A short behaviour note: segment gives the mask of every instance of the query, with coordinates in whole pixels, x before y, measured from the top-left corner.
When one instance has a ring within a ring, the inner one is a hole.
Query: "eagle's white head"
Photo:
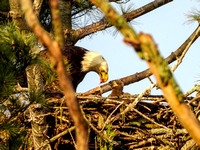
[[[82,71],[85,72],[93,71],[99,74],[101,83],[103,83],[107,81],[108,79],[108,65],[106,61],[101,54],[98,53],[93,51],[87,51],[85,54],[81,63],[82,67]]]

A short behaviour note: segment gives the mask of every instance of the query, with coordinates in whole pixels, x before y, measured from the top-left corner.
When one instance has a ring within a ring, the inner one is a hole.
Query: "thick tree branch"
[[[198,26],[195,30],[189,37],[176,51],[171,53],[165,60],[168,64],[169,64],[177,60],[177,57],[180,57],[186,48],[190,45],[195,42],[195,41],[200,35],[200,26]],[[150,70],[151,69],[147,69],[143,71],[126,77],[119,79],[122,80],[125,86],[130,84],[133,83],[137,82],[146,78],[147,77],[151,76],[152,74]],[[110,84],[108,83],[103,85],[97,88],[101,91],[101,95],[102,94],[111,90]],[[87,95],[96,92],[93,89],[89,91],[83,94],[83,95]]]
[[[131,21],[136,18],[145,14],[155,9],[168,3],[169,2],[174,1],[172,0],[156,0],[142,7],[131,12],[124,15],[124,16],[127,21]],[[76,41],[77,41],[89,35],[98,31],[101,31],[112,26],[109,22],[104,19],[101,20],[101,21],[94,23],[83,28],[79,29],[75,31],[76,37]]]
[[[109,21],[124,35],[125,39],[125,41],[133,46],[137,53],[141,58],[146,60],[146,61],[150,67],[156,78],[159,86],[162,90],[165,96],[165,97],[172,108],[172,109],[178,117],[180,121],[189,133],[195,140],[198,144],[199,146],[200,144],[200,124],[199,122],[188,106],[184,103],[183,102],[183,94],[179,88],[175,80],[172,75],[167,63],[163,59],[160,55],[159,53],[156,45],[152,39],[151,36],[144,34],[139,34],[139,36],[136,36],[134,31],[130,27],[129,28],[125,22],[124,24],[125,19],[123,17],[119,17],[119,14],[113,10],[111,6],[106,1],[102,0],[91,0],[91,2],[101,9],[105,14]]]
[[[88,139],[87,127],[86,125],[83,117],[78,103],[75,97],[74,89],[73,89],[70,81],[66,73],[63,61],[62,51],[60,49],[58,42],[54,41],[47,33],[42,27],[39,22],[39,21],[33,11],[30,0],[22,0],[20,1],[25,14],[26,20],[29,26],[30,27],[41,42],[42,44],[46,46],[51,55],[55,62],[54,67],[57,73],[61,88],[62,88],[65,96],[65,104],[66,102],[69,108],[69,111],[74,121],[76,128],[77,145],[78,149],[88,149],[87,139]]]
[[[47,111],[44,106],[43,106],[40,104],[31,104],[29,108],[27,113],[31,114],[30,115],[32,131],[33,142],[34,146],[35,149],[39,149],[39,147],[45,143],[48,139],[44,134],[46,135],[48,130],[47,121],[46,123],[46,118],[44,115]],[[34,65],[29,65],[26,69],[27,80],[28,84],[28,89],[30,96],[39,99],[44,99],[44,95],[42,94],[44,90],[43,88],[43,84],[41,74],[40,66],[36,64],[32,64]],[[50,145],[46,145],[46,146],[42,148],[45,150],[49,150],[51,149]],[[31,102],[35,101],[35,99],[33,99],[29,101]]]
[[[64,32],[64,37],[65,45],[74,45],[73,35],[72,24],[72,0],[59,0],[59,7],[61,20],[62,24],[62,28]]]
[[[125,18],[128,22],[131,21],[136,18],[145,14],[166,4],[173,1],[174,0],[154,0],[154,1],[142,7],[131,12],[124,15]]]

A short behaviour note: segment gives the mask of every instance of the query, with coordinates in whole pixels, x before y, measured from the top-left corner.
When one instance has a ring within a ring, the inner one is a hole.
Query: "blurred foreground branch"
[[[78,103],[75,97],[74,89],[73,89],[70,81],[66,73],[63,61],[62,51],[60,50],[60,46],[57,41],[53,40],[49,35],[42,27],[39,22],[36,16],[33,12],[32,6],[30,0],[21,0],[22,9],[24,10],[25,14],[26,20],[29,26],[33,31],[43,45],[46,46],[51,55],[54,60],[55,64],[53,66],[57,73],[61,88],[62,88],[65,96],[65,102],[69,107],[69,111],[74,121],[76,127],[77,147],[77,148],[82,150],[87,149],[88,149],[87,142],[88,137],[87,128]],[[51,2],[57,3],[57,0],[55,0]],[[57,9],[55,5],[57,4],[54,4],[55,8],[53,9]]]
[[[111,22],[124,36],[125,37],[124,41],[132,46],[133,46],[137,53],[141,58],[146,60],[146,61],[150,67],[151,70],[154,74],[157,80],[159,86],[162,90],[165,96],[165,97],[172,108],[172,109],[178,117],[180,121],[189,133],[195,140],[200,146],[200,124],[193,113],[190,109],[183,101],[183,94],[176,83],[167,64],[160,55],[159,53],[156,45],[152,39],[150,35],[147,35],[142,33],[138,36],[135,32],[128,24],[125,19],[116,12],[106,1],[102,0],[91,0],[91,2],[101,9],[105,14],[107,18],[107,20]]]

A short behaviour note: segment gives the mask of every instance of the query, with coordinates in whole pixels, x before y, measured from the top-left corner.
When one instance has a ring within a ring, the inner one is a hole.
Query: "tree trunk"
[[[48,139],[47,137],[48,125],[46,121],[46,115],[47,111],[44,106],[43,106],[40,104],[31,104],[28,110],[30,114],[31,125],[32,127],[32,132],[34,148],[36,149],[49,150],[51,149],[51,147],[48,143],[46,146],[42,147]],[[27,67],[26,70],[28,85],[29,92],[30,96],[30,103],[33,101],[37,100],[41,100],[45,98],[43,94],[43,85],[40,68],[39,65],[35,65],[35,64]]]
[[[10,14],[14,23],[16,27],[22,31],[23,30],[27,31],[28,29],[28,28],[23,17],[22,10],[21,12],[20,6],[18,2],[18,0],[9,0],[10,10]]]

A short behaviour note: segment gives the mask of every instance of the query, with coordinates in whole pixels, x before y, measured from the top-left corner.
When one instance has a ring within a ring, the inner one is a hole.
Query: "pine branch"
[[[128,22],[133,20],[134,19],[139,17],[145,14],[158,8],[161,6],[162,6],[168,3],[174,1],[172,0],[154,0],[154,1],[142,7],[131,12],[124,15],[125,18]]]
[[[76,42],[77,41],[89,35],[99,31],[105,30],[107,28],[112,27],[111,23],[110,23],[104,19],[103,19],[98,22],[94,23],[83,28],[79,29],[75,31],[76,38]],[[131,12],[124,15],[124,16],[127,21],[131,21],[136,18],[145,14],[168,3],[169,2],[173,1],[171,0],[156,0],[142,7]]]

